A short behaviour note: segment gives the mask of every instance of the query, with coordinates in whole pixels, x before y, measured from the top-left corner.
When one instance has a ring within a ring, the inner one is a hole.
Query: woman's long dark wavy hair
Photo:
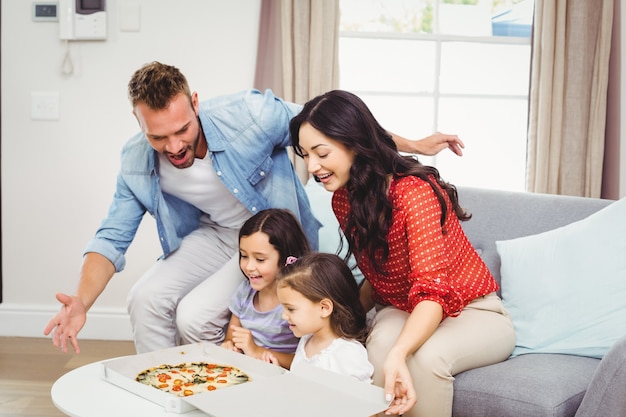
[[[441,224],[443,228],[449,208],[440,189],[444,190],[449,197],[454,211],[460,220],[468,220],[471,216],[460,207],[456,188],[442,179],[436,168],[421,164],[414,156],[404,156],[398,153],[397,147],[390,134],[379,124],[363,101],[354,94],[340,90],[333,90],[317,97],[306,103],[300,113],[291,120],[290,127],[292,146],[295,154],[303,158],[303,151],[300,145],[299,136],[300,127],[306,122],[326,136],[340,143],[354,152],[355,156],[350,171],[350,178],[346,186],[348,199],[352,209],[348,217],[345,232],[349,247],[346,259],[352,254],[365,254],[371,259],[378,272],[384,272],[376,254],[382,254],[383,263],[388,257],[387,235],[391,223],[393,207],[388,197],[389,174],[396,178],[406,176],[415,176],[429,183],[436,195],[442,210]]]

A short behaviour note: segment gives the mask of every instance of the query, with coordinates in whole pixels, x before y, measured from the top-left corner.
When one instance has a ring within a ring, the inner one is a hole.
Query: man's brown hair
[[[191,104],[191,95],[188,83],[186,78],[177,67],[167,65],[154,61],[143,66],[134,73],[128,85],[128,95],[133,108],[139,103],[145,103],[150,109],[159,110],[166,108],[172,99],[179,94],[185,94],[189,99]]]

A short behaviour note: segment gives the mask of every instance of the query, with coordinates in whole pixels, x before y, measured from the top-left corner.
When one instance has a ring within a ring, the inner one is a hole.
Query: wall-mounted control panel
[[[59,0],[58,4],[60,33],[60,39],[67,40],[102,40],[106,39],[107,33],[107,21],[106,0]]]
[[[32,5],[32,21],[58,21],[58,6],[56,2],[33,2]]]

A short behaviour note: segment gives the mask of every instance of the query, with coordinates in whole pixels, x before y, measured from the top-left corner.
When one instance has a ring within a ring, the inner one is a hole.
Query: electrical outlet
[[[31,92],[31,120],[59,120],[59,92]]]

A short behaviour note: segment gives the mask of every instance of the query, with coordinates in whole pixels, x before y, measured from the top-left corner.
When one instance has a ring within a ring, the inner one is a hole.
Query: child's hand
[[[262,360],[265,362],[270,363],[277,366],[280,366],[279,362],[277,358],[273,353],[268,350],[264,350],[260,358]]]
[[[232,337],[232,341],[235,347],[246,355],[255,357],[261,354],[259,351],[260,347],[255,344],[251,331],[242,327],[232,325],[231,328],[233,330]]]
[[[241,353],[243,353],[237,348],[236,348],[232,341],[233,340],[225,340],[220,346],[223,348]]]

